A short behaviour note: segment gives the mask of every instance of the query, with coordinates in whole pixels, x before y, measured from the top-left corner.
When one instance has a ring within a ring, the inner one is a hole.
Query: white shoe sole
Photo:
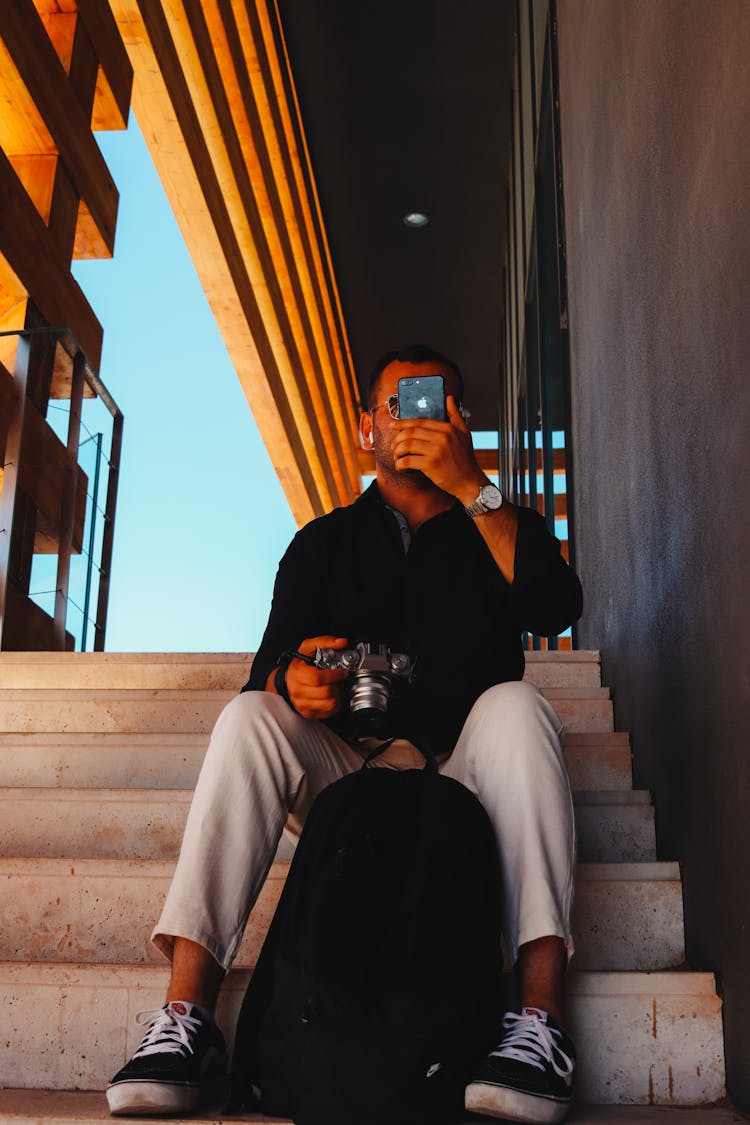
[[[571,1106],[571,1101],[562,1102],[536,1095],[523,1093],[509,1088],[481,1082],[473,1082],[467,1086],[465,1093],[465,1106],[467,1110],[489,1116],[532,1125],[556,1125],[564,1119]]]
[[[106,1095],[111,1115],[147,1116],[160,1113],[173,1114],[183,1114],[199,1108],[201,1100],[201,1091],[199,1087],[191,1087],[153,1081],[134,1080],[115,1083],[107,1089]]]

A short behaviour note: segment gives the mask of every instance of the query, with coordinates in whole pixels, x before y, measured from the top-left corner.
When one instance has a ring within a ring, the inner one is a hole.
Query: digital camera
[[[345,649],[320,648],[316,650],[314,662],[317,667],[328,669],[344,668],[349,674],[348,689],[348,708],[364,725],[376,726],[388,712],[394,680],[410,682],[413,676],[415,662],[405,653],[392,652],[388,645],[360,641],[352,647]]]

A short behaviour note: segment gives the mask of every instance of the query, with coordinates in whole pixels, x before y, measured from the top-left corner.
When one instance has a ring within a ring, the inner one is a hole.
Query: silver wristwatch
[[[465,511],[468,516],[473,517],[489,513],[500,508],[503,502],[503,497],[501,491],[494,485],[489,483],[483,485],[476,500],[469,506],[465,506]]]

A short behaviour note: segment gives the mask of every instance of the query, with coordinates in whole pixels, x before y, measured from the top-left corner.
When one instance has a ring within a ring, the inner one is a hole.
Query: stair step
[[[160,789],[24,788],[0,789],[0,855],[34,857],[169,859],[177,856],[193,791]],[[647,792],[617,790],[612,792],[595,791],[575,795],[579,858],[586,862],[625,862],[656,859],[653,811]]]
[[[100,788],[134,787],[143,788],[193,788],[209,741],[206,733],[125,734],[111,731],[95,733],[0,733],[0,786]],[[631,789],[632,769],[628,734],[620,732],[600,733],[568,733],[566,740],[566,755],[573,788],[588,790]]]
[[[94,1125],[104,1121],[111,1122],[104,1094],[100,1092],[0,1089],[0,1125],[83,1125]],[[723,1106],[677,1108],[660,1106],[614,1106],[586,1105],[578,1103],[568,1119],[569,1125],[742,1125],[747,1119]],[[207,1124],[224,1125],[233,1121],[257,1123],[274,1122],[278,1125],[292,1125],[287,1120],[251,1114],[228,1117],[209,1113],[179,1119],[187,1125]],[[174,1125],[174,1118],[153,1118],[148,1119],[154,1125]]]
[[[83,732],[116,731],[123,733],[210,733],[221,709],[236,693],[232,691],[181,690],[47,689],[38,688],[26,689],[0,688],[0,730],[25,733],[70,731]],[[545,688],[543,693],[550,701],[570,732],[608,732],[613,730],[612,703],[608,689],[595,687],[587,688]]]
[[[581,1100],[596,1103],[687,1105],[711,1103],[725,1096],[721,1008],[711,973],[602,973],[572,972],[568,979],[571,1030],[579,1051],[577,1091]],[[169,974],[165,966],[16,965],[0,964],[0,1007],[6,1018],[8,1045],[0,1057],[0,1086],[26,1086],[41,1089],[101,1089],[137,1046],[142,1030],[133,1023],[136,1011],[160,1007]],[[244,970],[232,970],[224,984],[217,1017],[229,1040],[249,974]]]
[[[573,792],[574,799],[578,845],[578,859],[582,862],[641,862],[657,860],[654,811],[648,791],[631,790],[627,791],[603,791]]]
[[[0,960],[124,964],[163,961],[149,940],[172,876],[175,863],[155,860],[84,860],[0,858],[0,915],[6,922],[0,937]],[[576,950],[576,969],[653,971],[684,963],[682,899],[679,866],[671,863],[579,865],[573,923]],[[236,963],[238,968],[253,967],[283,885],[289,863],[275,862],[250,919]]]
[[[576,885],[573,912],[573,931],[576,948],[574,964],[576,968],[592,971],[659,971],[685,965],[682,885],[679,864],[664,862],[641,862],[637,863],[578,863],[576,870]]]
[[[0,656],[0,688],[70,688],[208,690],[238,691],[247,680],[253,658],[252,653],[18,653],[2,652]],[[573,650],[556,652],[525,652],[527,679],[539,686],[597,687],[600,683],[600,661],[598,652]]]

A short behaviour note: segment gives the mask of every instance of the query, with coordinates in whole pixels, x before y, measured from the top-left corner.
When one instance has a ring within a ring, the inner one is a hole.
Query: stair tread
[[[180,788],[145,786],[141,787],[39,786],[0,786],[0,800],[63,802],[80,801],[84,803],[116,802],[126,804],[146,801],[150,803],[177,803],[191,800],[193,795],[192,788]],[[574,803],[582,805],[604,806],[611,805],[651,805],[651,795],[649,790],[614,789],[610,790],[574,790]]]
[[[75,663],[83,665],[171,664],[180,663],[201,665],[206,664],[247,663],[253,659],[254,652],[107,652],[65,653],[45,651],[29,651],[25,652],[0,652],[0,667],[29,664],[34,665],[55,665]],[[589,662],[598,663],[600,658],[598,650],[572,650],[524,651],[526,662],[549,662],[556,663]]]
[[[68,876],[131,877],[135,878],[171,876],[176,860],[125,858],[108,858],[24,857],[0,856],[0,876],[36,874],[55,876]],[[576,878],[580,881],[680,881],[679,863],[666,861],[580,863],[576,867]],[[274,862],[270,873],[271,877],[281,877],[289,867],[288,859]]]
[[[609,1106],[577,1105],[567,1120],[573,1125],[739,1125],[748,1119],[728,1106],[691,1107],[645,1106]],[[44,1090],[24,1090],[0,1089],[0,1122],[16,1118],[68,1120],[86,1122],[111,1121],[103,1093],[96,1091]],[[189,1125],[193,1122],[275,1122],[279,1125],[288,1125],[283,1119],[251,1114],[234,1115],[230,1118],[209,1112],[179,1119]],[[173,1125],[175,1119],[152,1117],[148,1120],[155,1125]]]
[[[589,971],[572,968],[567,977],[569,996],[585,996],[650,995],[716,997],[715,975],[710,972],[691,970],[678,971],[670,970],[644,971],[620,970]],[[169,968],[166,962],[157,964],[137,963],[31,962],[0,961],[0,981],[52,986],[80,984],[117,987],[128,986],[139,981],[146,987],[155,987],[168,978]],[[232,969],[224,980],[223,989],[245,988],[250,972],[245,969]]]
[[[135,688],[87,687],[0,687],[0,702],[35,701],[57,702],[90,700],[95,701],[108,700],[132,702],[141,700],[166,701],[232,699],[238,692],[231,688],[199,688],[139,687]],[[551,700],[608,700],[611,695],[610,688],[598,686],[583,687],[571,686],[551,686],[540,689],[545,697]]]

